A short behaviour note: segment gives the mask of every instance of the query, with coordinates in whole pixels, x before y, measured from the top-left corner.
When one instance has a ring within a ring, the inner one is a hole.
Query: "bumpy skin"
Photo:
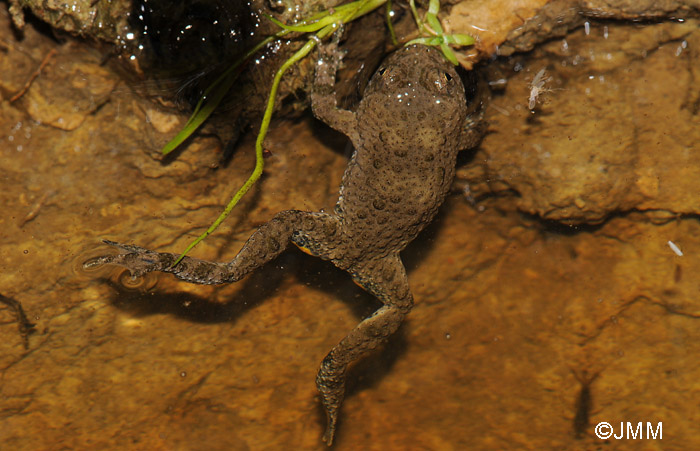
[[[226,264],[186,258],[174,267],[170,267],[178,255],[154,252],[140,247],[109,242],[125,251],[121,254],[101,257],[88,262],[89,267],[111,262],[128,268],[135,277],[151,271],[169,272],[186,281],[202,284],[216,284],[234,282],[279,255],[290,241],[309,253],[332,262],[349,273],[357,283],[380,300],[384,305],[349,333],[323,360],[316,381],[329,420],[324,439],[330,446],[333,439],[339,407],[343,401],[346,367],[369,350],[374,349],[396,331],[414,303],[399,254],[433,218],[452,184],[458,151],[472,146],[480,137],[477,114],[470,116],[463,86],[453,67],[433,48],[416,45],[400,49],[388,57],[371,79],[356,112],[337,109],[333,87],[339,52],[326,50],[326,58],[319,63],[312,105],[314,114],[321,120],[349,137],[356,149],[344,175],[334,214],[305,212],[293,210],[280,212],[255,232],[232,261]]]

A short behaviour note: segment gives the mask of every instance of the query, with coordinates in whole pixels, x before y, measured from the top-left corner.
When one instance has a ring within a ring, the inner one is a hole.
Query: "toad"
[[[319,61],[314,89],[311,97],[313,114],[326,124],[348,136],[355,149],[342,180],[338,200],[333,213],[290,210],[280,212],[254,232],[236,256],[229,263],[218,263],[187,257],[173,266],[178,254],[156,252],[136,246],[107,242],[122,250],[121,254],[99,257],[86,263],[90,267],[105,264],[115,264],[128,268],[133,278],[152,271],[172,273],[179,279],[198,284],[219,284],[237,281],[282,253],[290,242],[310,254],[329,261],[349,273],[355,282],[378,299],[384,305],[349,332],[324,358],[316,377],[316,383],[328,419],[323,441],[332,444],[339,411],[344,395],[347,366],[388,339],[398,328],[414,304],[400,253],[433,218],[446,196],[454,179],[457,151],[473,146],[480,138],[479,123],[481,107],[478,101],[469,105],[465,98],[465,89],[454,67],[447,62],[438,50],[419,44],[399,49],[387,58],[372,77],[355,112],[338,108],[334,91],[335,75],[339,60],[337,51],[324,53],[327,57]]]

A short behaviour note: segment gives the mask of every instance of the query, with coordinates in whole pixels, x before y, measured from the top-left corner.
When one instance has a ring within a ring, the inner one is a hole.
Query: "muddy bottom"
[[[198,136],[172,160],[162,163],[157,152],[187,118],[165,112],[133,93],[101,60],[101,54],[74,42],[58,43],[28,28],[23,41],[15,39],[5,13],[0,16],[0,151],[3,163],[0,168],[0,293],[20,302],[35,330],[24,342],[11,307],[0,303],[0,442],[5,450],[90,449],[196,450],[227,449],[327,449],[320,439],[326,424],[313,381],[321,359],[348,331],[377,308],[376,300],[354,285],[346,273],[293,249],[237,285],[210,287],[190,285],[160,274],[133,281],[119,269],[82,270],[84,260],[111,251],[101,239],[129,242],[162,251],[179,252],[213,221],[253,167],[253,136],[247,136],[228,164],[221,164],[222,146],[215,137]],[[699,448],[700,313],[697,273],[700,269],[700,221],[687,211],[662,221],[635,208],[621,210],[596,225],[563,226],[520,213],[524,200],[510,192],[481,190],[481,196],[456,188],[431,226],[403,253],[416,306],[391,342],[351,369],[334,448],[345,449],[688,449]],[[347,159],[347,142],[307,115],[301,120],[272,123],[265,176],[223,226],[190,254],[202,259],[229,261],[254,229],[278,211],[291,208],[314,210],[332,207]],[[459,170],[465,178],[483,154],[494,156],[496,126],[519,115],[502,115],[508,98],[498,97],[489,111],[492,133]],[[599,440],[593,430],[599,422],[609,422],[620,439]],[[522,80],[513,101],[527,107],[527,80]],[[642,422],[644,439],[628,435],[626,423]],[[662,429],[663,438],[648,438],[647,422]],[[555,93],[559,108],[564,108],[566,92]],[[520,121],[532,124],[529,111]],[[616,125],[599,123],[600,130]]]

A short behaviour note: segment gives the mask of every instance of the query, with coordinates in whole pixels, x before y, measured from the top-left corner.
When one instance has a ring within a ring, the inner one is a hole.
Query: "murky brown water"
[[[503,62],[509,82],[489,107],[490,135],[459,173],[478,203],[456,189],[433,224],[403,253],[417,306],[390,344],[352,369],[336,442],[336,449],[692,449],[700,446],[699,421],[700,338],[697,272],[700,268],[700,224],[697,219],[697,79],[698,33],[684,24],[638,27],[595,24],[587,36],[583,29],[562,40],[546,44],[531,55]],[[82,261],[109,250],[99,240],[107,238],[176,253],[213,220],[253,166],[252,137],[248,137],[225,168],[218,165],[222,150],[217,138],[200,137],[167,166],[157,160],[157,150],[185,120],[162,112],[134,94],[87,47],[72,43],[58,44],[28,28],[24,41],[16,41],[3,14],[0,25],[0,184],[0,292],[20,301],[37,329],[25,350],[10,309],[0,308],[0,448],[26,450],[87,449],[325,449],[320,438],[326,423],[313,386],[317,368],[325,353],[376,306],[373,299],[332,266],[293,249],[238,285],[211,287],[190,285],[156,274],[134,286],[116,270],[82,271]],[[332,207],[346,161],[344,140],[308,117],[274,123],[266,145],[271,151],[264,178],[221,229],[194,250],[194,256],[223,261],[231,258],[254,229],[282,208],[316,209]],[[663,422],[663,440],[597,439],[592,428],[600,421],[619,422]],[[518,209],[557,219],[596,221],[614,211],[613,218],[595,226],[555,227],[519,213]],[[528,108],[532,78],[545,66],[551,79],[533,115]],[[15,102],[9,102],[52,49],[57,49],[27,92]],[[582,423],[581,397],[588,397],[590,424]],[[670,248],[669,240],[681,248],[681,257]]]

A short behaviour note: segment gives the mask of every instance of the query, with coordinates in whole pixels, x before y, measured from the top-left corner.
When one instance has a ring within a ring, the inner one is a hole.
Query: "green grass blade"
[[[439,11],[440,5],[439,0],[430,0],[429,3],[428,14],[431,15],[436,16]]]
[[[416,8],[415,4],[415,0],[409,0],[409,5],[416,24],[418,28],[420,34],[423,35],[425,34],[425,30],[423,22],[420,17]]]
[[[426,16],[426,20],[431,28],[437,35],[441,35],[444,33],[441,25],[439,21],[435,15],[431,14],[427,14]]]
[[[463,34],[451,34],[444,36],[446,43],[450,44],[454,44],[458,46],[466,46],[471,45],[475,43],[475,39],[469,35]]]
[[[456,66],[459,64],[457,59],[456,56],[452,50],[446,43],[443,42],[440,44],[440,48],[442,52],[446,59]]]
[[[165,145],[161,151],[163,155],[167,155],[174,150],[195,132],[201,125],[213,112],[219,105],[241,72],[237,71],[221,83],[215,85],[214,90],[207,96],[202,98],[203,105],[196,110],[178,134]]]
[[[255,53],[270,42],[277,38],[278,34],[267,38],[259,43],[246,53],[244,56],[237,60],[206,89],[203,94],[190,117],[179,133],[166,144],[161,150],[162,155],[166,155],[173,151],[196,131],[201,125],[212,113],[221,102],[237,78],[241,71],[243,64]]]
[[[285,30],[292,32],[297,32],[308,33],[315,32],[319,30],[330,23],[335,21],[334,15],[328,15],[312,23],[288,25],[285,24],[273,17],[269,15],[264,15],[276,25]]]

